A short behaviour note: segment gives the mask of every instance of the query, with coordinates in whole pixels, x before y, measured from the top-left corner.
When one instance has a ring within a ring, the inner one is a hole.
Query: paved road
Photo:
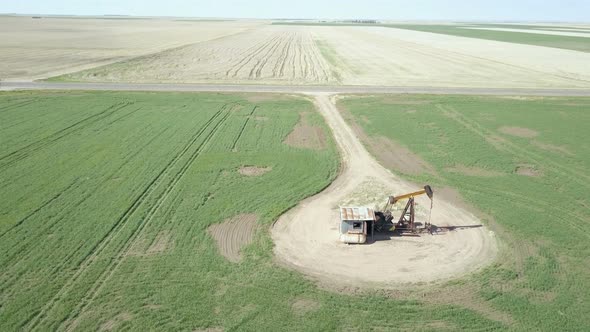
[[[172,91],[205,92],[262,92],[285,93],[352,93],[375,94],[396,94],[403,93],[446,94],[493,95],[570,96],[590,96],[590,89],[542,89],[520,88],[472,88],[450,87],[396,87],[374,86],[305,86],[283,85],[236,85],[214,84],[147,84],[125,83],[65,83],[43,82],[0,82],[0,90],[28,89],[41,90],[57,89],[62,90],[106,90],[129,91]]]

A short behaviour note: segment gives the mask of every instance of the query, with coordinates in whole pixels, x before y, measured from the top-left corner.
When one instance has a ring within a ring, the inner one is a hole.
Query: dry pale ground
[[[166,82],[197,83],[201,82],[238,83],[256,82],[290,84],[324,84],[337,83],[327,60],[323,57],[313,38],[310,27],[275,26],[261,26],[256,29],[203,43],[198,43],[139,58],[102,69],[84,71],[70,76],[73,80],[84,81],[132,82]]]
[[[457,87],[536,88],[590,88],[590,53],[569,50],[469,38],[400,29],[377,27],[282,26],[243,21],[210,22],[202,21],[189,22],[160,19],[96,19],[0,17],[0,79],[16,80],[45,78],[71,72],[69,79],[83,81],[126,82],[211,83],[361,85]]]
[[[337,68],[344,84],[355,85],[433,86],[501,87],[590,87],[590,53],[536,46],[453,36],[400,29],[375,27],[317,27],[314,31],[319,39],[325,40],[340,58]]]
[[[338,205],[365,204],[371,207],[383,203],[388,194],[400,194],[418,189],[417,185],[409,183],[397,177],[382,166],[369,154],[342,117],[333,102],[327,95],[316,95],[315,99],[317,106],[331,128],[338,144],[343,160],[343,169],[338,178],[324,191],[303,201],[299,205],[280,217],[271,232],[275,245],[275,254],[281,262],[319,280],[326,285],[347,286],[371,285],[379,287],[395,287],[404,283],[433,282],[460,276],[485,266],[493,260],[498,250],[494,234],[485,227],[463,229],[436,235],[425,235],[418,237],[398,237],[365,245],[347,245],[340,242],[338,228],[339,220]],[[479,225],[480,221],[467,211],[441,199],[435,194],[434,205],[431,216],[433,225],[441,226]],[[425,221],[429,218],[430,204],[429,198],[417,198],[419,221]]]
[[[214,39],[247,30],[260,24],[256,22],[235,21],[221,22],[195,21],[191,22],[160,19],[99,19],[77,18],[51,18],[33,19],[29,17],[16,17],[0,16],[0,79],[27,80],[49,77],[115,62],[180,46]]]
[[[322,84],[455,87],[540,88],[590,88],[590,53],[569,50],[469,38],[400,29],[377,27],[286,26],[261,25],[252,30],[207,42],[193,44],[109,66],[74,74],[69,78],[82,81],[133,82],[228,83],[284,84]]]

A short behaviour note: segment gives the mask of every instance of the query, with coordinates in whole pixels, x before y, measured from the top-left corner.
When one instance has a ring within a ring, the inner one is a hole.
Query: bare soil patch
[[[170,246],[172,241],[171,242],[170,233],[167,231],[162,231],[160,232],[159,232],[154,241],[147,250],[145,254],[152,255],[160,253],[161,253],[167,250]]]
[[[132,320],[133,316],[129,313],[125,312],[118,315],[112,319],[102,324],[99,330],[102,331],[111,331],[116,329],[120,323]]]
[[[516,174],[525,176],[534,177],[538,177],[543,175],[542,171],[538,169],[533,165],[526,164],[516,165],[515,172]]]
[[[292,307],[291,305],[293,311],[296,315],[301,316],[319,309],[321,305],[317,301],[310,299],[302,298],[298,298],[293,302]]]
[[[503,126],[498,129],[498,130],[503,133],[509,135],[519,137],[528,138],[532,138],[538,136],[538,132],[534,130],[528,128],[518,127],[513,127]]]
[[[300,120],[293,129],[289,135],[285,138],[284,143],[290,146],[300,148],[304,148],[316,150],[320,150],[326,148],[326,138],[324,130],[318,126],[310,125],[307,118],[307,113],[305,112],[300,114]]]
[[[247,176],[260,176],[272,170],[272,167],[267,167],[247,166],[243,166],[237,171],[241,174]]]
[[[216,242],[220,253],[230,261],[235,263],[240,262],[242,258],[240,252],[242,247],[248,245],[252,241],[256,226],[256,222],[258,218],[256,214],[241,214],[226,220],[223,223],[211,225],[208,230],[209,232]]]
[[[531,142],[531,144],[543,150],[547,151],[564,155],[573,156],[574,154],[565,147],[563,146],[559,146],[547,143],[544,143],[535,140]]]
[[[364,137],[363,141],[367,144],[370,151],[386,168],[394,169],[407,174],[422,174],[424,173],[435,174],[435,169],[419,156],[415,154],[407,148],[396,142],[386,137],[381,136],[375,138],[371,138],[365,135],[358,135]],[[359,132],[360,127],[356,126],[355,131]]]
[[[446,168],[446,171],[456,173],[458,173],[469,176],[484,177],[495,177],[505,175],[502,173],[497,171],[471,166],[459,165],[453,166],[455,167]]]

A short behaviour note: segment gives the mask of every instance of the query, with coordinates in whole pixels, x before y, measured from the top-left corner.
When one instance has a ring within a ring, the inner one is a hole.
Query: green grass
[[[272,24],[283,25],[300,25],[323,26],[360,26],[387,27],[442,34],[464,37],[491,40],[522,44],[568,49],[585,52],[590,52],[590,38],[585,37],[565,36],[532,33],[504,31],[465,29],[466,25],[447,25],[425,24],[364,24],[342,23],[290,23],[285,23],[275,22]],[[495,28],[499,27],[510,28],[515,28],[515,27],[495,25],[480,24],[476,27],[486,27]],[[468,25],[473,27],[473,24]]]
[[[268,228],[285,210],[329,184],[338,171],[338,155],[331,137],[322,151],[294,148],[281,143],[297,122],[301,112],[311,112],[307,119],[314,124],[327,128],[307,99],[283,96],[250,100],[244,95],[175,93],[105,92],[54,92],[4,92],[0,94],[0,266],[0,331],[64,330],[68,325],[82,331],[111,327],[117,330],[189,331],[208,328],[257,331],[317,330],[416,329],[430,331],[466,329],[491,330],[505,325],[459,305],[433,305],[376,292],[348,295],[322,290],[298,273],[278,266],[274,261]],[[207,232],[207,227],[240,213],[257,213],[260,226],[252,244],[245,248],[243,262],[231,263],[218,253],[214,242]],[[125,254],[144,251],[162,231],[171,236],[167,250],[157,254]],[[272,166],[272,171],[259,177],[244,177],[236,171],[242,165]],[[308,313],[293,311],[292,304],[300,299],[316,303]],[[546,260],[530,261],[530,269],[542,269]]]
[[[590,146],[586,143],[590,120],[590,98],[533,98],[529,100],[495,97],[457,96],[425,96],[401,95],[384,97],[350,97],[339,102],[349,121],[356,121],[371,137],[383,136],[399,142],[421,157],[436,169],[435,174],[402,175],[419,183],[432,183],[434,188],[447,186],[458,189],[466,201],[483,212],[484,219],[496,232],[502,242],[501,258],[496,263],[468,281],[477,290],[477,297],[495,309],[513,318],[515,330],[576,331],[587,330],[590,325],[590,264],[590,221],[588,191],[590,187]],[[519,137],[499,131],[503,127],[527,128],[539,134],[534,137]],[[492,176],[467,175],[452,170],[458,166],[494,171]],[[534,177],[517,174],[516,168],[523,163],[541,172],[541,176]]]

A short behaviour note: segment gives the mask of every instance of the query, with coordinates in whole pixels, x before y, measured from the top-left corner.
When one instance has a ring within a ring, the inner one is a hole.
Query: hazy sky
[[[492,20],[551,21],[590,21],[590,0],[434,0],[364,0],[360,1],[310,0],[275,1],[269,0],[217,0],[209,1],[187,0],[14,0],[0,0],[0,13],[55,14],[99,15],[110,14],[149,16],[239,17],[248,18],[325,18],[329,19],[360,18],[392,19],[399,20]]]

